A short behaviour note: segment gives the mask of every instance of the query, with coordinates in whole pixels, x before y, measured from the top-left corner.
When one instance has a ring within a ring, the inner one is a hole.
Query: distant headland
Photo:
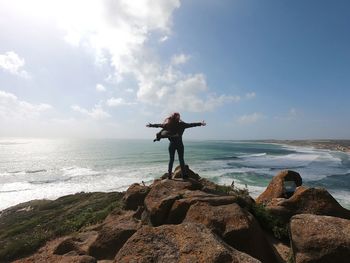
[[[284,144],[293,146],[297,146],[312,147],[319,149],[325,149],[329,150],[340,151],[350,153],[350,140],[329,140],[325,139],[315,140],[276,140],[270,139],[272,140],[258,140],[257,142],[271,143]]]

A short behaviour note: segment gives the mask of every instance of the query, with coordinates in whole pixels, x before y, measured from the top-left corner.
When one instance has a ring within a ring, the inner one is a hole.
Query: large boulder
[[[185,190],[196,190],[201,188],[201,185],[198,183],[193,181],[171,180],[166,179],[157,181],[153,184],[150,191],[146,197],[144,203],[149,216],[151,222],[153,226],[158,226],[166,222],[167,217],[170,210],[175,200],[180,199],[182,195]]]
[[[144,206],[144,200],[150,189],[148,186],[141,185],[137,183],[133,183],[127,190],[123,197],[123,200],[125,204],[125,209],[135,210],[140,206]]]
[[[191,170],[188,165],[185,165],[185,168],[187,172],[187,176],[192,179],[197,180],[201,179],[200,178],[200,176]],[[182,175],[181,166],[177,166],[174,171],[172,178],[182,178]]]
[[[326,263],[336,262],[339,263],[344,263],[349,262],[350,256],[350,220],[327,216],[322,216],[307,214],[301,214],[292,217],[290,224],[290,233],[293,255],[296,263],[307,263],[311,262]]]
[[[139,221],[134,218],[134,212],[130,211],[126,211],[119,214],[112,214],[107,217],[101,229],[100,230],[96,239],[90,246],[88,250],[89,255],[93,256],[97,259],[113,259],[119,250],[124,244],[136,231],[140,226]]]
[[[212,194],[206,193],[198,190],[196,191],[184,191],[182,195],[181,195],[179,199],[175,200],[168,214],[167,223],[172,224],[177,224],[181,223],[184,219],[189,208],[194,204],[198,202],[204,202],[208,203],[212,205],[224,205],[233,203],[239,201],[236,196],[219,196]]]
[[[312,214],[333,216],[348,219],[350,219],[350,211],[342,207],[332,196],[326,189],[322,188],[314,188],[298,187],[293,196],[288,199],[272,199],[265,208],[273,214],[283,220],[281,221],[287,222],[293,215],[305,213]]]
[[[272,200],[274,198],[287,198],[291,195],[287,193],[285,183],[288,182],[294,182],[296,188],[297,187],[302,185],[302,179],[299,173],[289,170],[284,170],[280,172],[271,180],[271,181],[266,189],[255,201],[259,204],[265,204]]]
[[[199,223],[204,225],[223,238],[229,245],[258,259],[261,261],[270,263],[277,262],[273,250],[268,244],[263,232],[255,218],[247,211],[235,203],[226,205],[214,206],[204,202],[200,202],[191,206],[187,213],[184,222],[190,222]]]
[[[119,263],[127,263],[131,262],[146,263],[152,262],[165,263],[183,263],[187,262],[208,263],[221,263],[242,262],[247,263],[259,261],[244,253],[238,251],[230,247],[223,242],[207,228],[200,224],[188,223],[177,225],[165,225],[158,227],[153,227],[145,226],[136,232],[126,243],[116,256],[115,261]]]

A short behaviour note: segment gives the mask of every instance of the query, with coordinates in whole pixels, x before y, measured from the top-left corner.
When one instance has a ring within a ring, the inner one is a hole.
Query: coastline
[[[350,140],[276,140],[273,139],[269,140],[257,140],[254,142],[269,143],[285,145],[293,146],[306,147],[312,147],[318,149],[329,150],[334,151],[338,151],[350,154]]]
[[[149,185],[134,183],[123,193],[117,192],[103,193],[99,192],[68,195],[52,201],[44,200],[34,200],[20,204],[5,210],[0,217],[0,262],[9,262],[100,262],[166,261],[170,258],[177,262],[182,258],[197,258],[199,262],[219,262],[230,254],[230,262],[261,262],[300,263],[294,259],[314,249],[314,240],[306,237],[314,236],[323,241],[317,243],[320,251],[324,249],[323,254],[345,258],[342,244],[350,237],[339,235],[349,227],[350,211],[340,205],[327,190],[304,186],[300,174],[290,170],[283,170],[273,177],[263,193],[256,198],[252,198],[247,190],[229,186],[220,185],[202,177],[189,168],[189,179],[183,180],[180,167],[177,167],[171,179],[164,175]],[[334,235],[324,237],[315,226],[315,222],[323,224]],[[284,181],[293,181],[297,187],[289,196],[284,187]],[[159,247],[167,248],[159,255]],[[302,240],[296,238],[302,235],[307,236]],[[307,227],[298,228],[300,222]],[[32,232],[41,234],[32,236]],[[298,246],[304,249],[301,253]],[[258,240],[253,243],[248,240]],[[303,246],[305,242],[310,246]]]

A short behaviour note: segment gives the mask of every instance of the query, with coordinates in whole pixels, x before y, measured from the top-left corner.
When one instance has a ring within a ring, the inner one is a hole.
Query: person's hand
[[[206,124],[204,120],[201,122],[201,126],[206,126]]]

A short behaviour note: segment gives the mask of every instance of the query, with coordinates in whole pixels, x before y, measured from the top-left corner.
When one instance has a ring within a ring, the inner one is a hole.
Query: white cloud
[[[164,35],[166,36],[161,37],[159,40],[159,42],[164,42],[168,40],[168,36]]]
[[[97,57],[110,56],[110,60],[112,65],[116,70],[120,74],[133,72],[134,67],[136,67],[144,50],[144,44],[148,40],[150,33],[155,31],[167,34],[171,33],[172,14],[174,10],[180,6],[180,0],[140,0],[136,1],[122,0],[104,0],[106,1],[95,0],[85,1],[81,0],[73,2],[66,0],[65,4],[67,8],[59,17],[60,26],[67,32],[65,38],[68,43],[79,47],[79,45],[95,49]]]
[[[30,77],[28,73],[23,68],[25,64],[25,60],[23,58],[19,57],[16,53],[12,51],[8,51],[3,54],[0,54],[0,68],[1,68],[5,71],[10,73],[24,78],[28,78]]]
[[[23,100],[21,100],[16,96],[14,94],[3,91],[0,90],[0,117],[3,119],[21,120],[30,119],[38,117],[43,113],[47,111],[53,107],[48,104],[40,103],[42,104],[33,104]]]
[[[78,9],[73,6],[69,8],[69,13],[64,15],[61,20],[61,26],[67,31],[66,40],[71,44],[87,47],[95,51],[96,57],[108,57],[111,65],[116,71],[108,77],[108,81],[115,80],[118,84],[127,75],[133,77],[138,83],[137,97],[138,101],[151,105],[179,110],[192,111],[208,111],[227,102],[238,101],[237,96],[216,95],[211,93],[202,73],[192,74],[186,74],[177,69],[173,69],[173,66],[185,63],[191,56],[183,54],[174,55],[171,59],[169,64],[161,64],[157,58],[157,53],[154,48],[147,45],[152,33],[161,34],[168,37],[171,33],[173,11],[180,7],[180,0],[141,0],[137,1],[119,0],[108,0],[103,2],[97,1],[82,2]],[[111,104],[123,104],[118,101],[108,103]],[[97,58],[98,62],[105,60]],[[79,16],[74,15],[79,12]]]
[[[72,110],[73,110],[91,118],[95,120],[101,120],[106,119],[110,117],[110,114],[103,110],[101,106],[102,105],[96,105],[90,110],[83,108],[77,105],[73,105],[71,106]]]
[[[199,112],[210,111],[223,104],[229,102],[237,102],[241,99],[239,96],[223,95],[218,95],[210,93],[204,74],[185,74],[180,71],[175,69],[170,66],[165,69],[153,64],[150,64],[141,69],[142,73],[137,76],[139,88],[137,95],[138,100],[151,105],[164,107],[167,111],[171,110],[195,112]]]
[[[264,115],[260,113],[255,112],[255,113],[244,115],[241,116],[237,119],[238,123],[243,124],[251,124],[255,123],[260,120],[264,118]]]
[[[108,99],[106,103],[108,106],[113,107],[121,106],[126,105],[131,105],[136,104],[131,102],[127,102],[122,98],[117,98],[111,97],[113,98]]]
[[[190,58],[190,56],[189,55],[181,54],[176,54],[178,55],[173,55],[171,59],[171,64],[176,65],[185,64]]]
[[[247,99],[252,99],[256,97],[256,93],[254,92],[249,92],[251,93],[246,93],[246,95],[245,95]]]
[[[96,91],[101,92],[102,92],[106,91],[106,88],[101,84],[97,84],[96,87]]]

